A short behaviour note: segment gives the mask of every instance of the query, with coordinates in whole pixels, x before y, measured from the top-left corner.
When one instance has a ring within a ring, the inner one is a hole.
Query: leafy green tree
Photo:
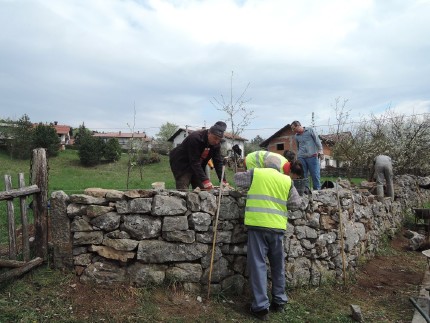
[[[107,161],[111,162],[120,160],[122,152],[121,147],[117,138],[110,138],[106,143],[104,151],[104,157]]]
[[[61,142],[54,127],[51,125],[38,124],[33,130],[32,135],[32,149],[39,148],[45,148],[47,151],[47,156],[52,157],[58,155],[60,148],[60,144]]]
[[[74,130],[75,136],[74,135],[75,141],[75,146],[79,148],[80,144],[84,137],[90,136],[91,138],[92,134],[92,131],[86,128],[84,124],[84,123],[82,123],[77,130]]]
[[[33,126],[28,115],[24,114],[16,123],[15,126],[10,127],[9,133],[11,140],[9,141],[8,148],[10,152],[12,157],[20,159],[27,159],[31,157],[32,145],[32,140]]]
[[[245,155],[255,151],[261,150],[260,144],[264,141],[264,139],[258,135],[256,137],[249,142],[245,143]]]
[[[103,154],[103,146],[104,142],[99,138],[84,138],[81,143],[78,151],[80,159],[81,164],[85,166],[94,166],[99,164],[102,158]]]
[[[80,137],[80,141],[78,151],[79,156],[81,164],[85,166],[94,166],[99,164],[103,156],[105,148],[105,143],[101,138],[95,137],[88,133],[83,132]]]
[[[175,133],[178,128],[178,125],[168,122],[167,122],[160,127],[160,131],[156,134],[156,139],[153,148],[153,150],[161,154],[168,154],[172,147],[172,143],[167,140]]]

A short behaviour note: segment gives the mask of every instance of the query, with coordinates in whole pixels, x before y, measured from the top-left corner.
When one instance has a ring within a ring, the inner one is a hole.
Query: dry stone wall
[[[184,192],[164,190],[137,190],[125,192],[101,189],[87,189],[84,194],[67,195],[62,191],[55,191],[51,197],[51,237],[53,252],[53,262],[56,267],[73,269],[83,282],[93,282],[106,284],[125,283],[139,286],[174,282],[181,283],[187,290],[196,291],[207,288],[212,249],[213,229],[217,208],[217,196],[207,192]],[[425,178],[403,175],[395,178],[395,189],[396,199],[393,203],[389,198],[380,203],[366,188],[350,188],[346,185],[340,185],[338,189],[321,190],[304,197],[300,209],[290,210],[288,228],[285,235],[286,271],[287,282],[290,286],[317,285],[328,279],[340,279],[343,274],[343,260],[348,271],[355,270],[360,258],[374,255],[384,235],[391,235],[401,227],[405,214],[424,201],[430,201],[430,190],[420,189],[416,183],[430,183],[430,177]],[[246,257],[247,230],[243,223],[246,195],[231,191],[221,199],[211,284],[211,291],[234,291],[240,294],[247,285]],[[340,221],[343,225],[343,244],[340,240]]]

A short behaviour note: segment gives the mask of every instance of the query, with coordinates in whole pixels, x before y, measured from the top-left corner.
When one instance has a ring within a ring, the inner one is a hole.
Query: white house
[[[126,150],[130,149],[132,144],[134,149],[152,149],[152,144],[153,138],[146,135],[146,133],[142,132],[126,133],[119,131],[120,132],[100,133],[94,133],[92,137],[97,137],[102,138],[105,142],[110,139],[114,138],[118,139],[121,148]]]
[[[244,146],[246,139],[239,136],[234,136],[228,132],[224,132],[224,139],[221,144],[221,152],[223,156],[232,156],[233,152],[232,147],[237,144],[241,150],[241,155],[240,157],[244,158],[245,151]],[[186,128],[179,128],[168,140],[168,141],[173,143],[173,148],[181,144],[184,139],[191,133],[197,130],[193,130]],[[201,129],[205,129],[204,127]]]

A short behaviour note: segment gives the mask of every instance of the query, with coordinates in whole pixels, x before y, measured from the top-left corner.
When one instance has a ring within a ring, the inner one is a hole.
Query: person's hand
[[[324,154],[322,153],[318,153],[318,157],[320,160],[324,160]]]
[[[210,190],[214,188],[210,180],[206,180],[202,182],[203,186],[205,190]]]
[[[225,180],[222,181],[224,187],[230,186],[229,185],[229,183]]]

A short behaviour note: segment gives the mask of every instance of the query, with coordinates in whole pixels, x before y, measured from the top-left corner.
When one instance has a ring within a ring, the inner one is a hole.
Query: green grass
[[[69,194],[82,193],[85,188],[96,187],[121,190],[134,189],[150,189],[153,182],[165,182],[166,189],[173,189],[175,185],[174,179],[169,166],[168,156],[160,155],[162,162],[143,166],[142,171],[142,179],[138,166],[133,167],[130,172],[129,183],[127,189],[128,158],[128,154],[123,154],[119,162],[111,163],[105,163],[92,167],[84,167],[80,165],[78,154],[75,150],[60,151],[59,156],[48,159],[48,174],[49,180],[48,187],[50,192],[54,191],[61,190]],[[26,181],[29,182],[30,165],[30,161],[24,161],[12,159],[3,151],[0,151],[0,174],[3,175],[7,174],[12,176],[15,184],[17,183],[17,174],[21,172],[25,174]],[[226,168],[227,177],[232,183],[232,171]],[[214,181],[214,184],[217,184],[215,171],[212,171],[211,177]]]
[[[152,188],[151,184],[155,182],[165,182],[166,189],[175,189],[175,182],[169,164],[168,156],[161,155],[161,162],[143,166],[142,171],[142,178],[138,166],[131,168],[129,179],[128,188],[127,189],[128,158],[128,154],[123,154],[119,162],[111,163],[105,163],[92,167],[84,167],[80,165],[78,154],[77,150],[66,150],[60,152],[59,156],[48,159],[48,182],[49,196],[54,191],[64,191],[67,195],[83,193],[86,188],[100,188],[121,190],[142,189],[148,189]],[[11,159],[9,155],[4,151],[0,149],[0,175],[11,175],[14,188],[18,188],[18,173],[24,173],[26,185],[29,185],[30,179],[30,160],[23,160]],[[7,210],[5,201],[0,201],[0,243],[7,243]],[[19,199],[14,199],[15,216],[16,227],[20,225],[19,212]],[[226,168],[226,175],[232,185],[233,174],[232,170]],[[212,169],[211,178],[216,186],[218,184],[216,173]],[[32,220],[30,210],[30,224]],[[31,201],[30,197],[27,204]]]

